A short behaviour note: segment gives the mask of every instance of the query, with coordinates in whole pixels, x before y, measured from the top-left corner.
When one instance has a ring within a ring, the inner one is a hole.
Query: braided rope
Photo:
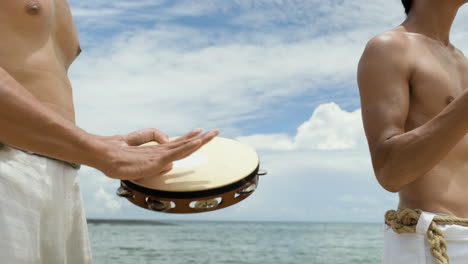
[[[435,216],[427,232],[427,237],[431,253],[438,264],[449,264],[449,258],[447,254],[447,244],[443,233],[437,225],[453,225],[468,226],[468,219],[464,219],[451,216]],[[418,209],[413,210],[404,208],[405,209],[391,210],[386,212],[385,217],[385,223],[391,227],[393,231],[399,234],[406,233],[416,233],[416,226],[422,211]]]

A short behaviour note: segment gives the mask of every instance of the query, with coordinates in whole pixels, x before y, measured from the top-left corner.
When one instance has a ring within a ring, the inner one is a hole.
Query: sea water
[[[157,222],[123,222],[89,221],[89,229],[94,261],[95,264],[127,264],[131,263],[140,264],[150,263],[179,264],[203,264],[207,263],[220,264],[294,264],[298,263],[353,264],[373,264],[381,262],[383,243],[382,224],[313,223],[283,222],[189,222],[183,221]]]

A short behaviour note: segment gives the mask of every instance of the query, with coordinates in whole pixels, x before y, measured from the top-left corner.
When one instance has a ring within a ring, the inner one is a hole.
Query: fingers
[[[174,161],[179,160],[191,154],[199,148],[200,148],[202,141],[198,139],[193,141],[188,141],[185,143],[179,146],[178,147],[166,152],[165,156],[161,157],[163,158],[165,162],[170,162]]]
[[[199,139],[201,140],[201,144],[200,147],[211,141],[214,138],[219,135],[220,131],[216,129],[211,131],[210,131],[202,135],[197,139]]]
[[[219,130],[213,130],[195,138],[181,142],[177,142],[171,146],[172,148],[167,152],[166,157],[166,161],[173,161],[182,159],[190,155],[197,150],[210,141],[219,134]],[[168,145],[170,144],[165,144]]]
[[[206,137],[202,140],[202,144],[200,144],[200,146],[196,149],[191,152],[186,154],[186,155],[181,157],[180,159],[181,159],[185,158],[189,156],[200,149],[203,146],[209,142],[215,137],[219,134],[219,130],[218,132],[214,132],[214,134],[212,134],[209,136],[204,136]]]
[[[220,131],[217,129],[215,129],[211,131],[205,135],[202,139],[202,145],[206,144],[207,143],[220,134]]]
[[[167,148],[172,149],[180,147],[180,146],[185,144],[188,142],[196,140],[201,140],[201,145],[203,145],[209,142],[210,141],[219,134],[219,130],[216,129],[200,135],[189,138],[187,138],[184,140],[176,140],[169,143],[165,145]]]
[[[155,141],[161,144],[166,143],[170,140],[169,139],[167,135],[159,130],[155,128],[147,128],[130,133],[124,136],[126,141],[129,146],[138,146],[151,141]]]
[[[184,141],[192,138],[199,135],[202,131],[203,130],[199,128],[190,132],[185,135],[178,138],[170,142],[173,143]]]

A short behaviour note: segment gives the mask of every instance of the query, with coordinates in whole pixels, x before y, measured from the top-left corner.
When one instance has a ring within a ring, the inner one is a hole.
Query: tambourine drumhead
[[[219,188],[231,185],[236,183],[258,170],[259,162],[259,158],[256,152],[252,147],[234,140],[219,137],[218,136],[190,156],[182,160],[174,162],[172,170],[165,174],[160,176],[131,182],[145,188],[167,192],[196,192]]]

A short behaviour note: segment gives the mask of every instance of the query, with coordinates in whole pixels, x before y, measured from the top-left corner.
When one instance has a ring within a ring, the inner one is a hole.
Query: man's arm
[[[468,130],[468,89],[437,115],[423,125],[411,131],[404,131],[409,109],[409,85],[412,69],[408,61],[406,40],[390,35],[385,35],[373,39],[368,43],[360,62],[358,72],[358,80],[361,98],[363,120],[371,154],[374,171],[379,182],[387,191],[398,192],[405,186],[427,173],[464,137]]]
[[[99,162],[106,158],[106,154],[105,149],[97,138],[78,127],[74,124],[40,103],[37,99],[2,68],[0,68],[0,142],[22,149],[49,156],[55,158],[86,165],[96,167]]]
[[[88,133],[71,122],[46,107],[2,68],[0,66],[0,142],[25,150],[67,161],[86,165],[96,168],[111,178],[132,180],[149,177],[157,176],[171,168],[173,161],[182,159],[196,151],[219,134],[219,130],[212,130],[203,134],[201,129],[192,131],[174,141],[167,142],[167,136],[156,129],[144,129],[125,135],[118,135],[107,137],[98,136]],[[139,146],[150,141],[156,141],[164,144],[153,146]]]

